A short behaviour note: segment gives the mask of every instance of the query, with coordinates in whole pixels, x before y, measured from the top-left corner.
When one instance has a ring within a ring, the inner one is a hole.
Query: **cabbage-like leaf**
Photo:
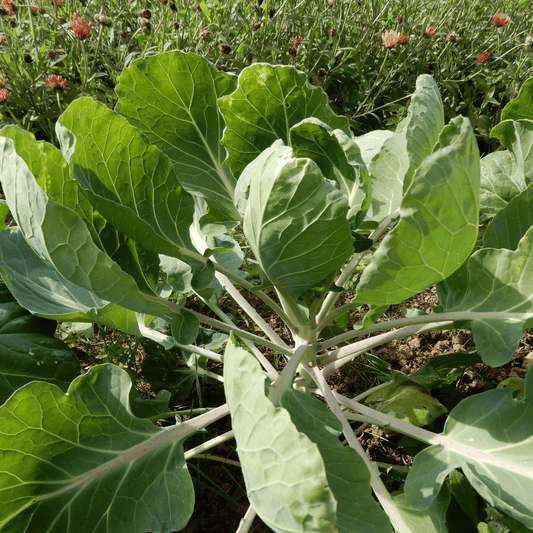
[[[428,75],[422,75],[417,78],[416,85],[407,117],[399,124],[393,136],[385,140],[381,148],[369,165],[369,170],[372,177],[372,206],[371,219],[379,222],[384,219],[399,208],[404,193],[410,184],[415,171],[420,165],[433,151],[444,124],[444,110],[438,87],[434,79]]]
[[[217,99],[234,91],[237,84],[236,76],[218,71],[209,61],[197,55],[173,51],[138,60],[122,72],[116,91],[119,97],[116,110],[145,135],[152,145],[156,146],[169,157],[173,164],[179,182],[190,193],[204,199],[209,206],[209,217],[211,221],[233,226],[239,220],[233,204],[235,180],[225,162],[227,154],[221,141],[225,125],[224,119],[218,108]]]
[[[453,469],[460,468],[477,492],[491,505],[499,509],[528,528],[533,529],[533,516],[531,512],[531,495],[533,491],[533,458],[531,451],[533,444],[533,372],[529,370],[526,380],[526,395],[521,399],[513,389],[498,389],[489,391],[464,399],[450,412],[440,441],[419,453],[416,457],[405,484],[405,492],[408,502],[416,508],[426,508],[432,504],[446,477]]]
[[[513,120],[528,119],[533,120],[533,79],[528,79],[522,86],[517,97],[505,106],[502,112],[502,121],[509,120],[507,119]]]
[[[65,390],[73,379],[80,374],[80,364],[78,359],[69,347],[61,341],[53,337],[56,327],[56,322],[38,318],[28,312],[17,303],[0,278],[0,404],[7,400],[14,391],[33,380],[41,380],[58,385],[61,389]]]
[[[224,358],[224,384],[227,402],[230,409],[239,458],[244,476],[248,497],[256,512],[267,525],[277,533],[337,533],[335,522],[336,501],[328,484],[324,463],[318,448],[305,434],[300,432],[291,420],[289,413],[283,408],[274,406],[265,395],[265,378],[258,363],[250,353],[235,345],[231,338],[226,347]]]
[[[351,232],[347,219],[348,199],[341,191],[325,180],[318,166],[311,159],[294,157],[291,149],[278,141],[248,166],[243,173],[236,188],[236,200],[238,208],[244,211],[244,231],[253,251],[263,270],[275,286],[295,298],[340,269],[347,258],[353,253]]]
[[[440,492],[433,502],[430,508],[416,509],[410,506],[404,493],[394,496],[393,501],[396,513],[401,517],[405,530],[414,533],[449,533],[446,514],[450,501],[450,494],[447,486],[443,486]]]
[[[377,306],[402,302],[430,285],[451,275],[469,256],[476,242],[478,226],[479,153],[470,123],[467,119],[458,116],[443,130],[433,153],[427,157],[415,172],[412,182],[403,199],[400,210],[401,221],[386,237],[374,255],[372,263],[364,270],[355,298],[358,302]]]
[[[388,533],[392,531],[390,520],[373,497],[370,485],[370,475],[365,463],[355,450],[349,446],[343,447],[339,439],[342,429],[342,425],[332,412],[321,402],[305,393],[290,389],[283,394],[281,404],[289,413],[296,428],[318,446],[326,469],[327,480],[337,502],[336,517],[336,527],[339,533]]]
[[[194,200],[179,184],[171,161],[156,147],[149,144],[144,136],[123,117],[108,109],[104,104],[88,98],[80,98],[71,104],[58,121],[64,128],[60,139],[64,151],[70,151],[70,167],[72,176],[84,190],[96,209],[123,234],[156,253],[178,257],[191,264],[196,277],[196,285],[199,289],[211,281],[213,274],[212,265],[201,257],[190,241],[189,228],[193,220]],[[77,139],[71,149],[72,135]]]
[[[0,234],[0,271],[10,290],[22,306],[35,315],[59,321],[96,322],[138,336],[140,333],[134,311],[125,308],[102,299],[91,291],[69,282],[48,262],[44,261],[29,247],[18,228],[14,227]]]
[[[393,136],[394,132],[387,130],[375,130],[354,138],[353,140],[359,148],[363,161],[368,168],[372,160],[380,150],[386,140]]]
[[[481,175],[480,184],[480,213],[484,214],[490,217],[494,216],[498,211],[506,206],[510,200],[524,188],[525,184],[523,178],[518,170],[511,153],[507,150],[491,153],[480,159],[480,171]]]
[[[526,233],[533,225],[533,182],[525,190],[515,196],[504,209],[501,210],[491,221],[483,235],[483,248],[505,248],[509,250],[516,250],[520,241]]]
[[[291,128],[290,133],[291,146],[295,157],[306,157],[312,159],[319,167],[325,178],[337,184],[339,189],[346,195],[350,209],[347,216],[353,228],[356,229],[370,205],[370,181],[367,170],[360,153],[358,145],[341,130],[333,130],[321,121],[311,118],[303,121]]]
[[[446,312],[492,312],[501,314],[493,318],[476,318],[470,324],[477,350],[486,365],[499,366],[509,361],[518,347],[518,341],[525,335],[526,319],[514,318],[505,319],[504,313],[523,313],[533,317],[533,293],[530,289],[533,285],[533,227],[531,227],[520,241],[516,250],[485,248],[477,251],[469,259],[467,265],[466,292],[457,294],[445,308]]]
[[[428,394],[424,387],[409,379],[404,378],[394,382],[379,390],[371,394],[365,399],[365,403],[370,404],[375,409],[385,413],[394,413],[397,418],[410,423],[416,426],[421,427],[428,425],[435,419],[449,411],[439,401]]]
[[[481,159],[481,193],[480,202],[481,212],[489,216],[493,216],[518,194],[527,188],[533,181],[533,120],[505,120],[493,128],[491,132],[491,137],[497,137],[508,150],[492,153]]]
[[[59,149],[49,143],[36,140],[33,134],[16,126],[6,126],[0,131],[0,135],[12,139],[17,153],[24,161],[40,186],[50,199],[75,211],[85,223],[95,244],[109,255],[120,267],[134,278],[138,286],[149,292],[155,289],[158,279],[158,265],[157,254],[148,253],[138,244],[122,235],[112,226],[94,209],[85,193],[72,178],[69,171],[68,165]]]
[[[34,177],[26,164],[16,153],[12,140],[0,136],[0,174],[3,188],[11,212],[28,244],[42,260],[54,266],[65,279],[95,294],[100,298],[132,310],[165,318],[172,326],[173,334],[178,341],[187,344],[195,339],[198,328],[198,319],[190,312],[182,309],[170,310],[166,303],[140,291],[133,278],[126,273],[94,244],[86,225],[74,211],[49,199],[36,182]]]
[[[41,532],[88,533],[169,533],[184,528],[192,513],[194,502],[193,485],[184,461],[183,441],[194,429],[175,426],[162,430],[132,414],[129,403],[131,380],[126,372],[113,365],[94,366],[88,373],[74,380],[65,395],[57,386],[42,382],[32,382],[17,391],[0,409],[0,529],[7,533]]]
[[[289,144],[290,128],[304,119],[310,117],[315,117],[328,125],[333,129],[340,129],[351,136],[347,117],[336,115],[331,108],[326,94],[321,88],[310,85],[305,74],[292,67],[257,63],[242,70],[238,80],[238,87],[232,94],[219,99],[219,106],[224,116],[227,126],[224,133],[223,142],[228,152],[227,162],[236,177],[240,176],[245,167],[275,141],[280,138],[285,144]]]

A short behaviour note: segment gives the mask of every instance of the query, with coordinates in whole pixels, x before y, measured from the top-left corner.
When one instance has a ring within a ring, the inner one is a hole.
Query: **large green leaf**
[[[96,245],[118,263],[120,267],[131,275],[140,287],[149,292],[153,290],[157,284],[158,276],[158,261],[157,254],[148,254],[136,243],[122,235],[101,216],[94,208],[89,201],[86,194],[71,177],[68,165],[59,149],[49,143],[42,141],[36,141],[34,135],[16,126],[6,126],[0,131],[0,135],[12,139],[17,153],[24,161],[40,186],[49,198],[75,211],[85,223]]]
[[[23,307],[38,316],[60,321],[87,322],[96,322],[130,334],[140,335],[135,312],[97,297],[93,292],[67,281],[49,262],[44,261],[29,247],[18,228],[11,228],[0,234],[0,271],[11,291]]]
[[[526,380],[526,395],[521,399],[513,389],[496,389],[467,398],[459,403],[451,412],[448,418],[440,441],[419,453],[416,457],[405,484],[406,500],[416,508],[426,508],[432,504],[446,477],[453,469],[460,468],[472,485],[488,503],[504,512],[528,528],[533,529],[533,516],[531,512],[531,495],[533,491],[533,458],[531,451],[533,444],[533,372],[529,371]]]
[[[434,79],[428,75],[422,75],[417,78],[416,85],[407,117],[401,122],[393,136],[385,140],[380,150],[370,163],[369,168],[373,180],[372,189],[372,219],[379,222],[398,209],[402,200],[402,196],[410,184],[415,171],[420,165],[433,151],[444,124],[444,110],[438,87]]]
[[[353,140],[359,148],[363,161],[368,168],[372,160],[380,150],[386,140],[393,136],[394,132],[387,130],[375,130],[354,138]]]
[[[413,533],[450,533],[447,525],[446,514],[450,501],[450,494],[448,489],[445,485],[433,502],[430,508],[420,509],[416,509],[411,506],[406,499],[405,494],[400,494],[392,498],[396,513],[400,516],[406,531],[410,531]]]
[[[232,418],[232,424],[249,500],[263,521],[277,533],[334,533],[338,531],[335,527],[336,502],[329,485],[323,460],[316,444],[299,431],[284,408],[274,406],[265,395],[265,378],[258,363],[250,353],[238,347],[230,340],[227,345],[224,357],[224,387]]]
[[[233,204],[235,180],[225,162],[227,153],[221,142],[225,123],[217,104],[217,98],[232,92],[237,84],[236,77],[219,71],[207,60],[197,55],[173,51],[135,61],[130,67],[122,72],[116,91],[119,97],[116,111],[126,117],[128,121],[145,134],[149,141],[169,157],[173,164],[178,180],[187,191],[205,199],[209,207],[209,217],[212,221],[233,225],[239,220]]]
[[[33,382],[18,390],[0,409],[0,528],[4,533],[56,532],[75,533],[169,533],[183,528],[189,520],[194,504],[194,492],[183,454],[183,439],[194,430],[174,426],[163,430],[155,427],[151,422],[135,417],[130,410],[129,399],[131,380],[126,372],[113,365],[99,365],[73,381],[66,394],[53,384]]]
[[[164,318],[172,324],[173,334],[178,341],[187,344],[195,339],[198,327],[198,319],[191,313],[180,308],[169,309],[166,302],[154,296],[147,295],[141,292],[133,279],[95,245],[85,224],[77,214],[68,208],[49,199],[39,187],[25,162],[17,155],[12,140],[0,136],[0,173],[3,189],[11,212],[27,243],[43,261],[53,265],[65,279],[95,294],[100,298],[135,311]]]
[[[305,393],[289,389],[284,394],[280,403],[289,413],[296,428],[317,445],[325,465],[328,483],[337,502],[336,519],[336,527],[339,533],[367,533],[380,532],[387,533],[392,531],[390,520],[373,497],[370,485],[370,474],[363,460],[352,447],[342,447],[339,436],[342,432],[342,425],[332,412],[321,402]]]
[[[480,184],[480,212],[489,216],[493,216],[501,209],[506,206],[511,199],[523,189],[525,184],[523,178],[520,174],[513,159],[512,154],[507,150],[491,153],[480,159],[480,171],[481,175]]]
[[[505,248],[509,250],[516,250],[521,239],[533,225],[533,182],[525,190],[514,196],[507,206],[498,213],[491,221],[483,235],[483,248]]]
[[[411,184],[404,196],[400,210],[401,221],[386,237],[374,255],[372,263],[364,270],[356,295],[357,302],[378,306],[402,302],[430,285],[451,275],[468,257],[476,242],[478,222],[479,168],[479,153],[470,123],[467,119],[458,116],[443,130],[433,153],[423,161],[415,173]]]
[[[491,132],[491,137],[497,137],[508,150],[492,153],[481,159],[481,211],[492,217],[509,202],[513,197],[521,192],[533,182],[533,120],[523,120],[505,120],[493,128]]]
[[[477,350],[486,364],[493,366],[499,366],[509,361],[518,347],[518,342],[525,334],[526,320],[515,318],[504,319],[503,313],[525,313],[533,316],[533,252],[533,227],[525,228],[521,222],[532,216],[533,209],[532,192],[531,187],[517,197],[493,219],[486,232],[486,247],[477,251],[469,258],[460,280],[446,280],[449,292],[444,305],[446,312],[492,312],[501,314],[494,318],[476,318],[470,322]],[[526,233],[522,236],[516,233],[519,228]],[[494,222],[497,231],[490,228]],[[501,245],[511,248],[495,248]]]
[[[526,81],[521,88],[518,97],[507,104],[502,112],[502,121],[510,119],[511,120],[529,119],[533,121],[533,78]]]
[[[59,340],[53,337],[56,327],[56,322],[37,318],[19,305],[0,279],[0,405],[17,389],[33,380],[41,380],[53,383],[65,390],[70,382],[80,374],[80,364],[78,359],[69,347]]]
[[[59,122],[68,132],[61,130],[60,140],[64,152],[70,153],[70,168],[73,177],[85,191],[94,207],[122,233],[154,252],[179,257],[191,264],[196,275],[196,286],[200,288],[210,282],[213,275],[212,265],[204,260],[190,242],[189,228],[193,220],[194,206],[193,198],[178,183],[172,163],[157,147],[149,144],[144,136],[123,117],[110,110],[103,104],[88,98],[80,98],[71,104],[67,110],[60,118]],[[72,148],[72,134],[76,140]]]
[[[244,231],[256,258],[273,284],[295,298],[329,276],[336,273],[353,251],[351,231],[347,219],[348,199],[341,191],[325,180],[318,166],[311,159],[294,157],[291,149],[278,140],[273,146],[265,151],[244,170],[236,189],[236,200],[238,208],[244,211]]]
[[[306,74],[288,66],[273,66],[269,64],[257,63],[243,69],[239,76],[238,87],[232,94],[219,99],[219,105],[226,121],[227,128],[224,133],[223,142],[228,152],[227,163],[238,178],[246,166],[277,139],[281,139],[285,144],[289,144],[290,128],[309,116],[319,119],[334,129],[340,129],[351,136],[347,117],[336,115],[330,107],[326,93],[321,88],[310,86]]]

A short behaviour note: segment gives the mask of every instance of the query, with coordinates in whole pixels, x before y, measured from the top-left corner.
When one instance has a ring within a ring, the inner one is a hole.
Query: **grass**
[[[489,139],[490,129],[499,121],[502,107],[516,95],[523,82],[533,75],[532,40],[529,36],[533,11],[526,1],[448,0],[372,0],[363,2],[350,0],[259,0],[253,1],[187,0],[94,0],[42,0],[15,2],[0,0],[6,14],[0,16],[0,32],[6,37],[0,45],[0,79],[8,96],[0,106],[0,122],[18,124],[43,139],[56,143],[54,126],[58,117],[71,101],[82,95],[92,96],[113,108],[116,102],[114,90],[122,70],[134,60],[168,50],[195,52],[206,57],[221,70],[238,72],[253,62],[291,64],[306,72],[311,82],[324,88],[337,112],[349,116],[355,135],[375,129],[393,129],[405,115],[417,75],[425,73],[433,74],[441,89],[448,119],[458,114],[469,115],[484,153],[496,148]],[[381,35],[388,30],[396,30],[409,38],[409,42],[386,49],[381,42]],[[75,12],[88,30],[88,36],[72,33]],[[490,17],[501,12],[512,18],[509,24],[498,27]],[[66,80],[66,87],[47,83],[51,74]],[[489,58],[481,64],[475,59],[484,51]],[[430,38],[424,33],[428,25],[435,27]]]

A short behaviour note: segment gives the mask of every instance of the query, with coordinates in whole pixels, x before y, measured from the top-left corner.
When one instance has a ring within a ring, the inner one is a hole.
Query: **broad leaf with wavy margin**
[[[242,70],[239,76],[238,87],[232,94],[219,99],[219,105],[227,125],[222,141],[228,152],[227,163],[238,178],[246,166],[279,138],[286,144],[290,145],[290,128],[304,119],[310,117],[315,117],[328,125],[333,129],[340,129],[351,136],[347,117],[336,115],[331,108],[326,94],[321,88],[310,85],[305,74],[292,67],[257,63]]]
[[[175,426],[161,430],[152,423],[132,415],[129,402],[131,380],[126,372],[113,365],[95,366],[86,374],[73,381],[66,394],[56,386],[41,382],[33,382],[19,389],[0,409],[0,529],[6,533],[55,533],[59,531],[66,533],[168,533],[184,528],[192,513],[194,502],[194,489],[184,461],[183,441],[194,429]]]
[[[479,168],[479,153],[470,122],[462,117],[456,117],[443,130],[433,153],[425,159],[416,171],[410,186],[406,192],[400,208],[400,222],[385,238],[374,255],[372,262],[364,271],[356,295],[356,301],[367,304],[379,305],[399,303],[420,292],[428,286],[447,277],[460,267],[470,254],[476,242],[478,223]]]
[[[300,432],[291,420],[289,413],[283,408],[274,406],[265,394],[265,378],[258,363],[250,353],[234,344],[234,339],[230,339],[226,347],[224,358],[224,387],[232,419],[232,424],[249,500],[262,520],[277,533],[336,533],[335,520],[336,501],[329,486],[324,463],[318,448],[305,434]]]
[[[94,293],[100,298],[135,311],[165,318],[172,325],[173,333],[178,341],[187,344],[195,339],[198,328],[198,320],[191,312],[178,308],[170,309],[164,300],[142,293],[133,279],[95,245],[85,223],[74,211],[49,199],[37,184],[33,175],[24,161],[16,153],[12,139],[0,138],[0,174],[4,191],[11,212],[27,243],[42,260],[54,266],[63,277],[72,283]]]
[[[426,508],[433,503],[447,475],[456,468],[460,468],[477,492],[491,505],[499,509],[528,528],[533,529],[533,516],[531,512],[531,495],[533,491],[533,458],[531,451],[533,444],[533,372],[529,370],[526,380],[526,395],[522,399],[514,389],[495,389],[464,399],[450,413],[439,441],[417,455],[405,484],[405,492],[408,503],[417,508]]]
[[[209,206],[209,220],[232,226],[239,220],[233,204],[235,179],[225,162],[227,155],[226,150],[221,143],[225,122],[217,104],[217,99],[234,91],[237,84],[236,76],[218,71],[214,65],[198,55],[173,51],[138,60],[122,72],[116,91],[118,95],[117,112],[124,116],[172,161],[179,182],[188,192],[204,199]]]

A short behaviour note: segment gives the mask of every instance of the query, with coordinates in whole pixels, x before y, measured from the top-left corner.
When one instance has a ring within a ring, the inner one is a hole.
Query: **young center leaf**
[[[410,184],[415,171],[426,157],[432,153],[444,125],[444,110],[438,87],[434,79],[428,75],[422,75],[417,78],[415,91],[412,96],[411,103],[407,117],[399,124],[395,133],[389,138],[385,140],[379,151],[370,163],[369,168],[373,181],[372,206],[371,219],[379,222],[384,219],[399,208],[404,193]]]
[[[465,399],[452,410],[446,422],[443,434],[439,441],[417,455],[406,481],[405,490],[407,501],[416,508],[426,508],[432,504],[447,475],[456,468],[460,468],[477,492],[491,505],[499,509],[529,529],[533,529],[533,516],[531,512],[531,495],[533,491],[533,459],[531,453],[533,442],[533,372],[529,371],[526,380],[526,393],[524,398],[520,398],[517,391],[510,389],[495,389]]]
[[[291,149],[278,141],[248,166],[242,174],[236,189],[236,200],[238,208],[243,211],[244,218],[243,229],[252,249],[263,270],[275,286],[296,299],[305,291],[336,272],[353,252],[351,231],[347,218],[349,207],[347,198],[340,190],[324,179],[319,167],[311,159],[294,157]]]
[[[336,115],[331,108],[326,93],[320,88],[311,86],[305,74],[291,67],[258,63],[244,69],[239,76],[238,87],[232,94],[219,99],[219,105],[226,121],[227,128],[224,133],[223,142],[228,152],[228,164],[237,178],[248,164],[278,139],[289,145],[290,128],[304,119],[310,117],[315,117],[335,129],[340,129],[351,136],[347,117]]]
[[[291,128],[290,133],[290,142],[295,157],[307,157],[313,160],[319,167],[325,178],[337,183],[338,187],[347,197],[349,206],[348,219],[352,228],[356,229],[362,221],[370,204],[370,194],[371,184],[366,166],[362,158],[358,145],[347,135],[341,130],[334,130],[321,121],[313,118],[304,120]]]
[[[300,432],[291,420],[289,413],[283,408],[274,406],[265,394],[265,378],[258,363],[250,353],[235,345],[234,339],[229,340],[224,355],[224,388],[232,419],[232,424],[249,500],[262,520],[277,533],[337,533],[335,522],[336,501],[328,483],[324,462],[317,446],[305,434]]]
[[[225,161],[227,156],[226,150],[221,143],[225,122],[217,104],[217,99],[234,91],[237,84],[236,76],[218,71],[209,61],[197,55],[173,51],[138,60],[122,72],[116,91],[119,97],[116,110],[145,135],[152,145],[156,146],[171,159],[179,182],[188,192],[204,199],[209,207],[209,220],[233,227],[239,219],[233,203],[235,180]]]
[[[194,502],[193,485],[184,461],[183,439],[195,430],[173,426],[162,431],[147,420],[139,419],[132,414],[129,402],[131,380],[126,372],[113,365],[98,365],[73,381],[65,395],[57,386],[42,382],[32,382],[18,390],[0,409],[0,529],[6,533],[54,532],[75,533],[169,533],[184,528],[192,513]]]
[[[423,161],[416,171],[402,201],[400,209],[400,222],[386,237],[374,255],[372,262],[365,270],[361,278],[356,295],[357,302],[378,306],[399,303],[422,291],[428,286],[447,277],[460,267],[470,254],[476,241],[478,226],[479,166],[479,153],[470,122],[462,117],[456,117],[444,128],[433,153]]]

